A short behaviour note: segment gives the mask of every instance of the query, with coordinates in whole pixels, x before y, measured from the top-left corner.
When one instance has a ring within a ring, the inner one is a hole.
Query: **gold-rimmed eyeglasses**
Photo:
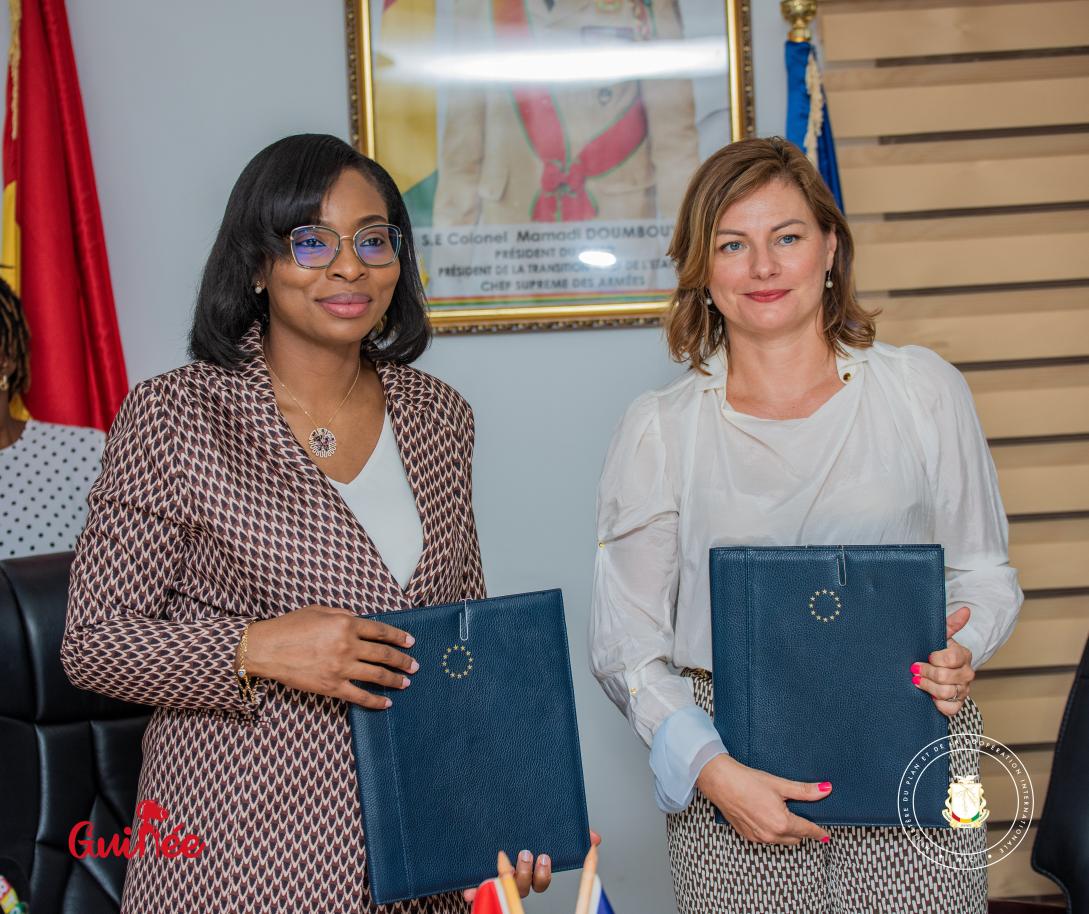
[[[351,239],[353,249],[362,264],[368,267],[380,267],[392,264],[398,258],[402,237],[400,229],[391,224],[372,223],[361,227],[352,236],[340,236],[337,231],[327,226],[317,225],[300,226],[292,230],[288,237],[291,253],[294,261],[298,266],[308,269],[324,269],[334,262],[340,251],[342,241]]]

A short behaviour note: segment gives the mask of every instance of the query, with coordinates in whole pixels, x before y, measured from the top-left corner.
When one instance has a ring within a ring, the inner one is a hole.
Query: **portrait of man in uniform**
[[[445,116],[440,142],[433,216],[434,226],[483,225],[673,218],[689,178],[699,163],[699,143],[691,80],[681,79],[625,79],[612,81],[592,67],[584,80],[557,72],[555,82],[518,81],[520,73],[511,73],[511,82],[486,85],[456,84],[445,90]],[[481,49],[489,39],[498,49],[524,48],[528,52],[563,48],[601,56],[623,49],[632,60],[653,41],[678,41],[684,36],[676,0],[453,0],[453,41]]]
[[[566,321],[567,315],[641,313],[656,307],[676,280],[666,252],[685,188],[700,162],[739,134],[746,111],[747,45],[741,40],[748,18],[722,0],[367,0],[360,6],[348,0],[349,58],[371,69],[350,71],[360,99],[356,110],[362,148],[389,168],[408,205],[433,322],[452,322],[462,313],[525,326],[538,320]],[[352,27],[356,15],[366,18],[366,29]]]

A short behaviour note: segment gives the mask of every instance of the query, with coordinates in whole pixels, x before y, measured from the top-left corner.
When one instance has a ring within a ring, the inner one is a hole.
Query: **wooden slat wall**
[[[932,218],[889,221],[857,221],[853,227],[858,247],[857,285],[863,294],[961,286],[1082,281],[1089,280],[1089,210],[1070,211],[1037,213],[1005,213],[980,216],[936,216]]]
[[[1075,287],[924,296],[869,297],[868,304],[882,309],[880,323],[883,339],[894,344],[916,343],[933,349],[948,359],[962,364],[995,361],[1071,358],[1083,356],[1089,334],[1089,287]]]
[[[1034,826],[1014,853],[1000,864],[989,868],[989,894],[991,898],[1048,897],[1058,902],[1062,897],[1054,894],[1055,884],[1032,869],[1030,860],[1032,845],[1035,839],[1036,830]],[[1057,914],[1065,909],[1057,908]]]
[[[999,4],[989,0],[985,3],[901,3],[861,2],[822,5],[822,20],[825,56],[829,60],[844,61],[858,58],[872,60],[917,56],[996,52],[1083,46],[1089,45],[1089,11],[1080,0],[1053,2]]]
[[[1089,133],[1052,136],[1015,136],[957,141],[908,143],[882,146],[862,145],[846,146],[840,153],[841,177],[851,198],[861,201],[874,213],[896,214],[926,210],[946,210],[992,206],[997,200],[1008,206],[1021,206],[1065,203],[1071,200],[1089,200]]]
[[[1089,626],[1089,302],[1089,0],[824,0],[819,11],[825,81],[847,208],[858,246],[857,281],[865,305],[882,309],[877,335],[886,342],[929,346],[964,370],[990,443],[1010,524],[1010,562],[1018,568],[1027,599],[1016,632],[989,662],[974,689],[989,735],[1013,747],[1030,770],[1036,794],[1036,818],[1042,810],[1059,723]],[[1057,888],[1030,867],[1032,833],[1015,854],[990,870],[991,897],[1055,896]],[[1012,818],[1015,800],[1006,774],[984,768],[983,779],[996,827]]]
[[[887,67],[831,73],[825,87],[839,96],[842,115],[833,115],[836,136],[843,139],[873,136],[875,129],[885,136],[1075,125],[1089,121],[1089,62],[1081,57],[1061,57],[1036,60],[1003,60],[974,63]]]

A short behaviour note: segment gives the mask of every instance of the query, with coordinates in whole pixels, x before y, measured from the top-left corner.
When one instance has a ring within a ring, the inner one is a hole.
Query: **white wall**
[[[121,331],[131,383],[182,364],[194,290],[231,186],[247,160],[266,144],[286,134],[308,131],[348,135],[342,4],[337,0],[306,4],[281,0],[187,0],[182,4],[139,0],[67,0],[97,178]],[[586,622],[595,544],[593,516],[596,483],[608,439],[625,406],[642,390],[665,382],[680,370],[668,360],[657,328],[440,337],[419,365],[452,383],[474,404],[478,427],[475,496],[489,591],[495,594],[558,586],[565,592],[592,825],[604,834],[601,871],[615,909],[630,914],[666,914],[675,910],[667,862],[663,818],[654,807],[646,752],[587,671]],[[753,2],[758,132],[765,135],[783,131],[786,98],[781,45],[787,29],[773,0]],[[527,907],[528,912],[571,912],[577,876],[569,873]],[[7,47],[7,3],[0,6],[0,41]]]

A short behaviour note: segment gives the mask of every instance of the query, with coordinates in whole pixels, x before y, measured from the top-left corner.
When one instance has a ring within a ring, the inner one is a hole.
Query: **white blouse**
[[[98,475],[105,436],[101,430],[45,422],[29,419],[20,436],[13,444],[0,450],[0,559],[71,550],[84,525],[87,511],[87,493]]]
[[[379,439],[368,461],[354,479],[346,483],[330,480],[365,530],[388,568],[403,589],[408,585],[420,560],[423,547],[423,532],[414,497],[398,450],[394,433],[387,412],[384,416]]]
[[[836,359],[843,387],[807,419],[766,420],[734,411],[726,399],[726,362],[721,355],[708,365],[710,377],[691,370],[666,387],[641,395],[626,412],[610,446],[599,488],[597,517],[598,545],[590,624],[591,667],[604,689],[648,746],[670,715],[675,746],[656,744],[652,753],[660,805],[671,810],[688,802],[676,784],[687,783],[687,797],[701,765],[723,748],[711,745],[709,718],[695,706],[691,683],[679,675],[681,667],[712,669],[708,553],[714,545],[757,545],[941,543],[945,550],[948,611],[969,605],[972,618],[955,639],[971,650],[975,668],[987,660],[1009,636],[1024,598],[1008,559],[1008,530],[993,463],[966,383],[958,371],[929,349],[876,344]]]

